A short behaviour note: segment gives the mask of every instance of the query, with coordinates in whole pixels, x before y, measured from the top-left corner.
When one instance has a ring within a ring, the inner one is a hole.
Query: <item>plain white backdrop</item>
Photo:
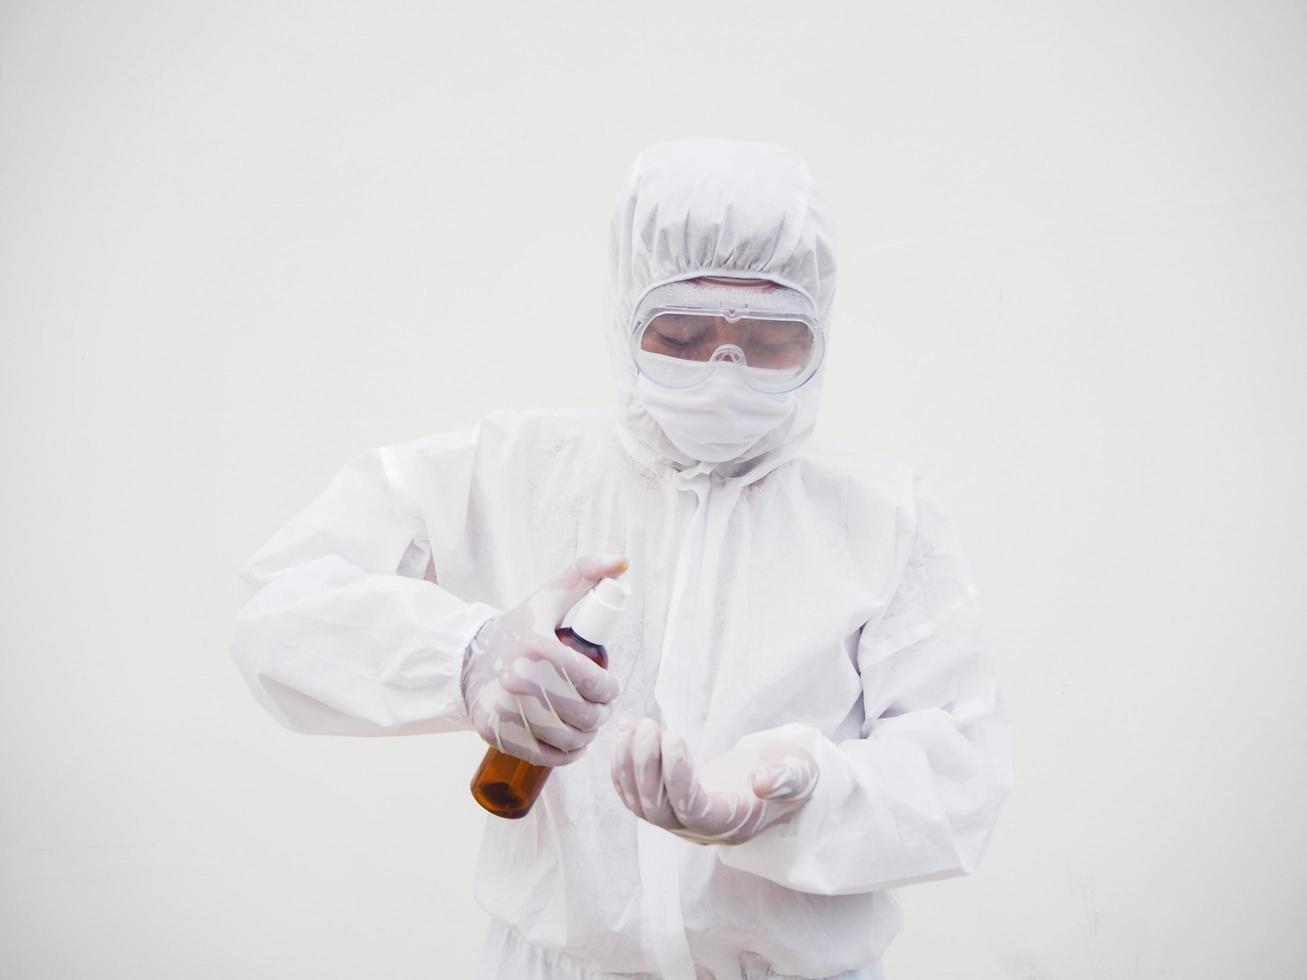
[[[783,142],[806,156],[837,210],[843,252],[820,434],[902,457],[932,476],[967,541],[1016,730],[1017,784],[978,875],[903,890],[907,922],[886,963],[892,980],[1281,980],[1307,962],[1304,929],[1307,481],[1307,6],[1295,3],[491,3],[0,2],[0,393],[3,433],[0,732],[0,976],[14,980],[468,978],[486,922],[469,895],[482,817],[465,788],[482,748],[473,735],[355,741],[290,735],[259,711],[227,656],[240,563],[361,450],[469,423],[493,408],[611,404],[600,318],[609,209],[632,156],[657,139],[714,136]]]

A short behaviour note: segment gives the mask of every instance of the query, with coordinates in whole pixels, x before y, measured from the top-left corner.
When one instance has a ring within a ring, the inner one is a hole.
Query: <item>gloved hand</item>
[[[612,756],[612,779],[626,807],[644,820],[696,843],[740,844],[770,826],[784,820],[807,801],[816,786],[819,773],[815,759],[802,747],[781,744],[739,745],[699,766],[692,764],[684,738],[663,729],[654,719],[646,717],[637,722],[622,720]]]
[[[487,743],[523,761],[554,767],[576,761],[611,713],[611,703],[621,689],[614,676],[557,639],[555,631],[567,613],[601,578],[620,575],[629,565],[622,555],[584,555],[554,577],[521,604],[486,623],[466,649],[461,679],[463,694],[474,728]]]

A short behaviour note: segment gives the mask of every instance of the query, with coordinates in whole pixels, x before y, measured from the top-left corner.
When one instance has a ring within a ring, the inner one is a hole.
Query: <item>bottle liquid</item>
[[[519,819],[527,814],[539,795],[552,768],[529,763],[491,747],[486,753],[471,783],[472,795],[481,806],[494,815],[509,819]],[[608,655],[605,645],[612,637],[631,588],[619,578],[604,578],[573,609],[570,626],[556,628],[555,635],[560,641],[588,658],[602,668],[608,669]]]

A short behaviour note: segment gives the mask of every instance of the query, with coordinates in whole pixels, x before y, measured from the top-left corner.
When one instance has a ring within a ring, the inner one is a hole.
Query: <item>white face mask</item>
[[[740,456],[766,435],[781,425],[795,410],[794,391],[778,394],[757,391],[744,381],[743,371],[766,372],[770,369],[745,367],[724,362],[717,366],[707,380],[686,388],[668,388],[652,382],[642,374],[636,379],[636,396],[675,446],[693,459],[705,463],[723,462]]]

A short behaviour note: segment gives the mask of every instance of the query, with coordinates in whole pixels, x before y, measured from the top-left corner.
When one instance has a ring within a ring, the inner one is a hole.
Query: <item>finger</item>
[[[554,767],[564,766],[576,761],[585,751],[584,747],[576,750],[563,750],[543,742],[524,726],[519,717],[496,712],[478,723],[476,729],[483,739],[501,751],[516,758],[533,764]]]
[[[556,668],[571,690],[586,700],[594,703],[603,704],[611,702],[620,694],[621,685],[614,675],[585,656],[558,640],[551,640],[540,644],[540,655]]]
[[[583,748],[573,751],[563,751],[537,740],[534,747],[525,745],[516,747],[511,745],[505,750],[508,754],[532,764],[553,768],[557,768],[569,765],[579,760],[587,750]]]
[[[673,807],[671,798],[675,785],[671,777],[669,767],[669,747],[680,737],[664,730],[661,737],[659,749],[660,757],[660,777],[661,785],[659,789],[660,808],[657,812],[656,821],[658,825],[674,831],[684,830],[684,825]]]
[[[782,802],[796,802],[807,799],[815,789],[819,774],[819,770],[812,756],[805,751],[789,750],[756,769],[751,775],[750,785],[755,795],[761,799]]]
[[[618,720],[612,750],[610,754],[610,777],[615,790],[620,798],[623,794],[620,775],[622,767],[621,759],[622,755],[622,739],[627,733],[632,723],[628,717],[624,715]]]
[[[628,734],[628,745],[622,761],[622,777],[623,785],[632,796],[634,803],[633,811],[642,818],[647,819],[647,815],[639,791],[638,769],[636,755],[636,744],[635,739],[639,729],[638,723]]]
[[[510,741],[519,752],[511,752],[521,758],[520,749],[535,751],[537,742],[542,742],[565,753],[575,754],[591,742],[595,734],[580,731],[561,721],[547,698],[542,702],[530,693],[510,690],[511,684],[499,690],[495,697],[481,697],[477,703],[477,713],[492,737],[487,740],[501,748]],[[524,683],[521,679],[510,676],[509,680]]]
[[[664,742],[663,750],[665,779],[667,786],[667,797],[678,825],[668,829],[685,839],[698,844],[706,845],[716,843],[717,839],[709,825],[704,822],[702,815],[706,810],[706,795],[703,791],[683,740],[678,737],[669,742]]]
[[[696,766],[690,757],[683,739],[677,738],[668,746],[664,756],[664,765],[669,773],[669,796],[675,815],[685,829],[683,836],[701,843],[728,842],[733,840],[733,835],[749,818],[749,807],[735,794],[709,792],[704,786]],[[755,800],[760,811],[763,805]]]
[[[558,661],[567,661],[557,649],[550,647],[542,651],[531,650],[514,659],[499,681],[504,689],[524,698],[529,698],[551,705],[562,721],[582,730],[595,730],[607,719],[609,702],[598,702],[585,697],[566,674]],[[562,651],[579,658],[601,674],[607,674],[603,670],[561,644],[557,644]],[[591,679],[588,675],[581,680],[593,689]],[[610,682],[620,693],[620,686],[614,677]]]
[[[554,614],[558,622],[589,591],[603,578],[619,576],[629,568],[627,557],[619,553],[609,554],[590,554],[579,555],[573,563],[561,570],[540,588],[537,594]]]
[[[681,736],[669,733],[662,744],[663,771],[667,800],[678,822],[688,828],[691,824],[691,815],[695,800],[697,785],[685,741]]]
[[[592,585],[603,578],[619,575],[628,570],[629,562],[625,555],[620,553],[599,554],[595,553],[585,553],[576,559],[575,566],[583,578],[589,581]]]
[[[635,726],[628,726],[620,729],[613,751],[611,767],[611,776],[619,796],[628,809],[637,816],[644,817],[632,775],[633,771],[630,766],[631,742]]]
[[[633,765],[637,792],[646,820],[659,826],[673,827],[680,826],[667,800],[663,778],[661,749],[662,731],[658,723],[651,718],[645,718],[639,724],[633,735],[632,745]]]
[[[612,711],[611,705],[595,705],[578,697],[550,664],[524,657],[515,663],[514,671],[503,681],[503,690],[512,697],[510,702],[522,715],[524,723],[536,734],[560,748],[573,749],[589,743]],[[550,688],[557,688],[564,693],[550,694]]]
[[[613,712],[613,704],[596,704],[583,700],[560,706],[560,715],[566,723],[580,731],[595,734],[609,721]]]
[[[526,701],[523,705],[526,722],[534,737],[540,741],[565,751],[573,751],[583,748],[592,741],[597,733],[582,731],[564,723],[556,721],[554,715],[534,701]]]

